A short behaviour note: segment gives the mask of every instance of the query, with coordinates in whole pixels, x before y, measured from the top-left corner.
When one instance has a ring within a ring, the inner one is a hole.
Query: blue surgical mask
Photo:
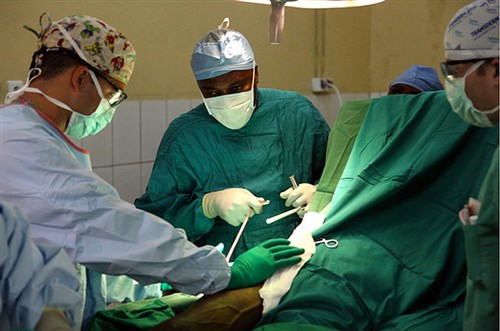
[[[445,88],[447,97],[453,111],[462,118],[465,122],[478,127],[492,127],[494,124],[489,120],[488,115],[499,111],[499,106],[489,110],[481,111],[475,108],[471,100],[467,96],[465,90],[465,78],[482,65],[486,61],[479,61],[469,68],[462,78],[453,78],[453,82],[445,81]]]
[[[254,101],[254,90],[255,68],[253,69],[252,88],[248,91],[209,98],[203,98],[206,107],[209,114],[215,118],[219,123],[232,130],[237,130],[243,127],[247,124],[251,117],[255,108]]]

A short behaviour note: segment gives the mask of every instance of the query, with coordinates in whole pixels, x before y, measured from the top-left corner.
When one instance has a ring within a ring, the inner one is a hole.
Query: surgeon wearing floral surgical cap
[[[195,44],[191,58],[191,68],[204,102],[172,122],[163,137],[146,191],[135,203],[137,207],[152,212],[186,231],[188,238],[199,245],[224,243],[224,254],[229,251],[241,225],[248,222],[232,256],[236,256],[270,238],[288,237],[297,225],[311,200],[324,166],[326,145],[329,132],[329,127],[320,112],[304,97],[294,92],[271,89],[258,88],[259,73],[254,54],[249,42],[241,32],[229,29],[229,20],[225,19],[217,29],[208,32]],[[292,209],[302,207],[297,213],[272,224],[267,224],[266,219]],[[292,174],[300,184],[293,190],[289,178]]]
[[[393,81],[389,86],[388,95],[401,94],[418,94],[422,92],[443,90],[443,87],[440,81],[437,73],[433,68],[416,64],[410,67]]]
[[[224,256],[213,246],[197,247],[187,240],[184,231],[153,215],[137,209],[131,204],[121,200],[116,190],[92,171],[89,152],[74,144],[70,137],[79,139],[98,132],[110,122],[117,106],[126,99],[125,90],[132,75],[136,54],[132,45],[124,35],[100,19],[84,15],[70,16],[54,22],[45,14],[40,17],[40,32],[36,33],[38,40],[38,50],[34,53],[26,84],[19,90],[7,95],[6,105],[2,106],[0,120],[0,201],[8,202],[20,209],[30,223],[32,236],[35,242],[64,248],[79,271],[85,295],[84,330],[93,314],[106,308],[108,298],[122,299],[129,293],[135,294],[132,279],[121,286],[120,291],[106,295],[106,283],[102,274],[127,276],[134,279],[135,284],[155,284],[159,296],[159,282],[165,282],[186,294],[211,294],[225,289],[252,286],[261,282],[278,269],[299,262],[303,250],[290,246],[286,239],[272,241],[247,252],[229,266]]]

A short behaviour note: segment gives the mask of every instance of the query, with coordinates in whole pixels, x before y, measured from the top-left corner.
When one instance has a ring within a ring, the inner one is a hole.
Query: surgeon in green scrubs
[[[247,250],[270,238],[288,237],[300,221],[300,217],[311,200],[325,163],[325,153],[330,128],[320,112],[304,97],[294,92],[257,88],[259,75],[253,52],[247,39],[239,32],[228,28],[229,22],[226,18],[219,28],[206,34],[195,46],[191,60],[191,66],[204,102],[172,122],[164,135],[159,148],[146,192],[134,202],[137,207],[160,216],[177,227],[185,230],[189,239],[199,245],[224,243],[223,253],[227,254],[242,224],[248,219],[232,257],[236,257]],[[267,224],[266,219],[296,207],[305,207],[298,212],[272,224]],[[291,188],[290,178],[294,174],[299,187]]]
[[[499,0],[480,0],[460,9],[450,22],[445,35],[445,51],[446,61],[442,63],[442,70],[445,77],[446,92],[453,111],[469,124],[479,127],[490,127],[498,125],[499,115]],[[498,146],[485,177],[477,200],[472,198],[458,214],[464,226],[467,266],[467,281],[464,326],[464,330],[499,330],[499,324],[499,164]]]

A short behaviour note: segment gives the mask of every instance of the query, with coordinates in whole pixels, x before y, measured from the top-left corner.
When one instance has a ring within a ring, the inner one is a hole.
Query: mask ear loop
[[[251,89],[252,93],[252,106],[254,109],[252,110],[255,110],[255,102],[256,104],[255,95],[255,66],[255,61],[256,60],[252,59],[253,68],[252,85]]]
[[[486,60],[482,60],[478,62],[477,62],[467,70],[463,77],[464,81],[464,88],[465,90],[466,78],[468,76],[486,62]],[[492,114],[498,111],[500,107],[500,105],[497,105],[497,106],[493,108],[488,110],[480,111],[483,114],[487,115]]]
[[[87,63],[90,63],[87,59],[84,54],[69,34],[64,27],[59,24],[55,24],[59,30],[70,44],[81,59]],[[102,89],[98,80],[93,71],[89,69],[90,76],[93,81],[97,91],[101,99],[105,99],[103,95]]]
[[[32,81],[41,75],[42,71],[40,68],[33,68],[28,71],[28,73],[25,84],[17,90],[8,93],[5,98],[4,102],[5,104],[9,104],[11,103],[23,94],[24,94],[25,90],[28,88]],[[34,73],[32,77],[30,79],[31,74]]]

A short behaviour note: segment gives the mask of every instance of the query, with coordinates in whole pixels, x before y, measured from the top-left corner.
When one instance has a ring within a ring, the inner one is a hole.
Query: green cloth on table
[[[148,330],[171,318],[186,309],[199,299],[199,297],[180,293],[176,293],[159,298],[146,300],[124,304],[112,309],[101,311],[95,314],[90,323],[88,331],[101,331]]]

